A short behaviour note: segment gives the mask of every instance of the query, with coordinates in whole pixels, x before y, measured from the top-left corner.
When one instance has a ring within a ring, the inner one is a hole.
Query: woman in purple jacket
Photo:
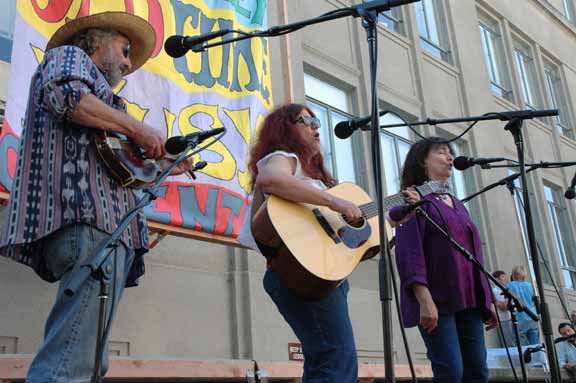
[[[414,215],[398,228],[396,234],[396,260],[401,282],[401,302],[404,326],[408,328],[418,326],[427,349],[427,355],[432,364],[434,382],[488,382],[483,322],[488,322],[488,328],[495,326],[490,289],[486,278],[480,274],[466,258],[455,249],[447,239],[422,216]],[[438,138],[434,137],[414,144],[407,155],[402,175],[401,189],[431,181],[447,182],[452,173],[453,153],[451,147]],[[483,257],[479,233],[463,203],[450,194],[424,196],[430,202],[420,207],[425,211],[459,243],[483,263]]]

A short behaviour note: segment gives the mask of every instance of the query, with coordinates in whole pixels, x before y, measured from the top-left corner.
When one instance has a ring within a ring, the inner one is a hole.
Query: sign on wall
[[[154,27],[157,39],[153,57],[139,70],[125,78],[115,91],[126,100],[129,113],[137,119],[162,131],[168,137],[225,127],[228,131],[222,140],[201,153],[196,159],[205,161],[209,164],[198,173],[198,179],[193,182],[185,175],[171,178],[162,185],[160,197],[146,209],[147,217],[156,222],[232,238],[237,235],[247,206],[250,176],[247,167],[248,149],[255,130],[272,106],[268,41],[263,38],[249,39],[198,53],[190,52],[183,57],[175,59],[167,55],[163,49],[164,40],[173,35],[193,36],[223,29],[234,29],[248,32],[263,29],[266,25],[266,0],[18,0],[7,107],[0,139],[0,189],[9,191],[12,184],[20,135],[24,121],[30,78],[44,55],[44,48],[50,36],[67,20],[108,10],[128,12],[143,17]]]

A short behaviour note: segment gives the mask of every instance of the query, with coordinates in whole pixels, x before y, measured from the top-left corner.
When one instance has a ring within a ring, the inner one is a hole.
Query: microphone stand
[[[385,219],[383,203],[383,192],[381,164],[381,153],[377,88],[377,57],[378,52],[377,33],[377,23],[378,13],[365,10],[361,13],[363,17],[363,26],[367,33],[370,57],[371,109],[371,132],[372,170],[375,183],[378,211],[378,225],[380,244],[380,256],[378,264],[379,284],[379,293],[381,304],[384,353],[385,382],[395,382],[395,374],[393,366],[392,301],[392,281],[389,273],[391,258],[389,244],[385,227]]]
[[[493,189],[498,186],[503,186],[508,184],[521,176],[521,173],[515,173],[504,178],[498,181],[483,188],[477,192],[472,194],[461,200],[464,204],[479,195]],[[554,168],[571,166],[575,166],[576,162],[539,162],[541,163],[529,164],[525,164],[525,166],[530,168],[525,172],[527,173],[542,168]],[[502,168],[519,167],[520,165],[513,164],[509,165],[494,165],[486,164],[481,166],[484,169],[498,168]]]
[[[188,151],[197,145],[197,140],[189,142],[187,148],[179,154],[177,158],[169,167],[162,171],[154,183],[148,186],[143,189],[143,195],[137,203],[135,207],[124,216],[116,229],[108,238],[101,241],[91,256],[81,264],[75,266],[70,280],[65,287],[64,292],[67,296],[73,296],[89,277],[92,277],[100,282],[99,302],[98,330],[96,342],[96,350],[93,373],[91,379],[91,383],[101,383],[101,372],[104,343],[104,337],[109,329],[105,325],[107,313],[107,302],[109,298],[110,288],[110,275],[113,270],[107,261],[109,257],[115,250],[118,245],[117,243],[122,233],[138,215],[143,208],[158,197],[160,186],[177,166],[189,157]]]
[[[416,208],[416,213],[424,218],[438,230],[445,238],[449,240],[454,247],[470,262],[471,262],[474,268],[485,276],[488,280],[501,289],[503,295],[508,301],[508,310],[510,311],[512,321],[516,335],[516,342],[518,354],[521,366],[523,381],[527,383],[528,381],[525,363],[523,359],[522,347],[518,331],[516,312],[524,312],[531,317],[534,321],[538,321],[539,319],[536,314],[524,305],[523,301],[519,298],[507,288],[496,278],[484,268],[477,258],[456,241],[439,225],[431,218],[427,212],[420,208]]]
[[[536,240],[527,183],[524,149],[524,143],[522,133],[522,128],[523,120],[514,118],[509,120],[504,129],[512,134],[516,145],[523,188],[522,189],[524,203],[523,207],[529,242],[529,251],[533,261],[533,267],[540,300],[535,295],[536,307],[540,307],[540,313],[542,318],[541,327],[543,332],[551,375],[551,381],[561,383],[561,375],[553,340],[553,333],[551,319],[548,305],[546,301],[545,294],[540,267],[539,257]]]

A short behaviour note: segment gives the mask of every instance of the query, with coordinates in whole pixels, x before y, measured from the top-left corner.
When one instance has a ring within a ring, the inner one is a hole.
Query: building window
[[[467,174],[471,174],[452,168],[452,176],[449,181],[454,191],[454,195],[460,200],[464,199],[467,195]],[[463,153],[467,152],[463,143],[453,142],[450,144],[453,150],[453,157],[455,158]]]
[[[558,255],[561,264],[564,283],[567,288],[574,289],[576,285],[576,263],[573,250],[574,249],[569,229],[569,225],[566,213],[566,208],[561,204],[562,198],[557,190],[549,186],[545,185],[544,190],[550,219],[554,233],[554,240],[555,250]]]
[[[397,128],[380,129],[381,157],[384,167],[384,177],[386,184],[386,195],[392,195],[400,192],[401,180],[401,172],[407,154],[412,144],[408,127],[395,127]],[[406,123],[401,117],[393,113],[389,112],[380,118],[380,125],[389,125]]]
[[[550,103],[553,109],[559,109],[559,115],[555,117],[554,121],[559,134],[564,135],[573,139],[574,139],[574,133],[570,125],[568,117],[568,105],[566,102],[566,96],[562,82],[559,69],[556,65],[546,61],[544,66],[544,70],[546,85],[550,99]]]
[[[441,0],[422,0],[415,4],[415,8],[419,31],[421,45],[424,50],[432,55],[449,63],[452,63],[451,54],[449,48],[447,28],[444,15],[444,11]]]
[[[345,91],[308,74],[304,74],[305,89],[307,101],[307,105],[314,113],[321,123],[320,132],[320,137],[323,154],[326,166],[331,172],[340,182],[347,181],[355,183],[359,183],[354,164],[352,137],[344,140],[337,138],[333,133],[334,126],[338,123],[352,118],[350,107],[351,103],[349,94]]]
[[[575,23],[576,21],[576,7],[574,3],[574,0],[563,0],[563,3],[564,13],[566,17],[570,22]]]
[[[532,53],[531,48],[525,44],[518,41],[515,42],[514,55],[523,97],[524,106],[529,109],[538,109],[541,105],[541,100],[539,95],[535,64]]]
[[[396,7],[387,11],[380,13],[378,17],[378,21],[384,25],[389,29],[400,34],[404,35],[405,33],[403,24],[403,20],[402,11],[400,7]]]
[[[0,12],[0,60],[4,61],[9,62],[11,57],[13,34],[14,30],[14,26],[16,11],[16,0],[3,0],[2,12]]]
[[[509,188],[514,191],[514,201],[515,203],[517,216],[521,227],[521,232],[524,250],[529,263],[531,276],[533,280],[535,275],[532,257],[530,253],[530,247],[528,239],[527,225],[524,213],[524,205],[523,190],[520,184],[520,180],[518,177]],[[545,283],[551,283],[551,278],[548,258],[543,248],[539,244],[542,243],[543,237],[543,232],[538,217],[535,213],[536,211],[535,207],[537,204],[530,192],[530,199],[535,235],[538,245],[537,246],[541,272]],[[509,176],[515,173],[511,170],[509,170]]]
[[[513,102],[513,93],[511,89],[510,78],[508,71],[508,67],[506,63],[503,45],[503,41],[499,26],[496,22],[484,16],[481,16],[479,27],[486,64],[488,69],[492,93],[498,96]]]

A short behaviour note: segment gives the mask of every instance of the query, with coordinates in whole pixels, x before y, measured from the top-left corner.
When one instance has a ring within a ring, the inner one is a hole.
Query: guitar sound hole
[[[365,217],[362,217],[356,220],[352,221],[348,220],[346,217],[342,216],[342,218],[348,225],[353,227],[356,228],[360,228],[364,226],[365,222]]]

